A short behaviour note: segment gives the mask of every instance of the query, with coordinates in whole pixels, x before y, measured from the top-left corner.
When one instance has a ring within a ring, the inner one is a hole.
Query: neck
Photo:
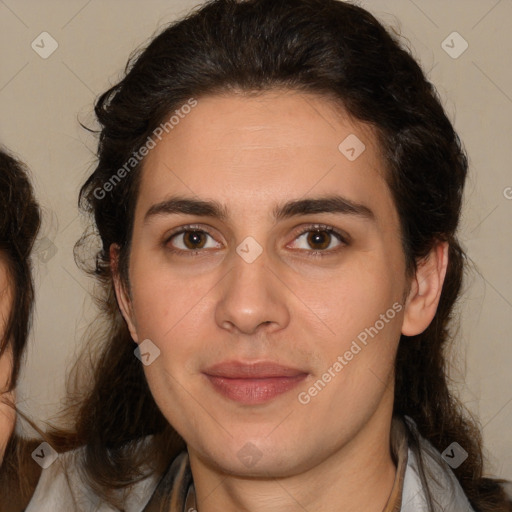
[[[383,512],[393,486],[396,470],[391,453],[390,444],[391,415],[386,407],[382,413],[377,412],[351,440],[315,466],[294,476],[263,479],[254,479],[221,472],[207,463],[190,447],[188,448],[192,473],[195,487],[197,508],[198,512],[237,512],[241,510],[251,510],[251,512],[271,512],[284,510],[338,512],[354,512],[362,510],[369,512]]]

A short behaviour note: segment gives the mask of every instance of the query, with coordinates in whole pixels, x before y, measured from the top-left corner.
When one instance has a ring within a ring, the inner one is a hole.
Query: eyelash
[[[171,248],[169,248],[169,242],[176,236],[190,232],[204,233],[213,238],[213,236],[206,230],[197,225],[187,225],[180,228],[164,239],[163,246],[170,252],[176,254],[183,255],[187,257],[191,257],[199,255],[204,251],[203,249],[195,250],[186,250]],[[349,244],[349,236],[331,226],[320,224],[314,224],[305,227],[295,234],[294,240],[306,233],[311,232],[316,232],[327,233],[336,237],[341,243],[343,247]],[[315,250],[311,251],[300,249],[300,251],[306,252],[308,257],[315,258],[322,258],[337,252],[339,248],[338,249],[322,250]]]

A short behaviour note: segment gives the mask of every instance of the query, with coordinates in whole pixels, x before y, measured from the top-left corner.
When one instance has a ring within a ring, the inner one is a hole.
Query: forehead
[[[176,124],[149,153],[144,163],[139,194],[138,208],[149,207],[172,193],[190,196],[213,197],[224,203],[230,203],[240,211],[255,204],[264,205],[298,198],[308,194],[319,195],[336,191],[356,202],[374,202],[380,198],[389,203],[390,198],[385,179],[385,165],[375,133],[371,127],[350,117],[338,103],[323,97],[291,91],[272,91],[253,96],[235,95],[220,95],[197,98],[197,105]]]

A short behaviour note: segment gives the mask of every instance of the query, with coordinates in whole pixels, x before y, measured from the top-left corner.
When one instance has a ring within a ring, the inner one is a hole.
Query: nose
[[[288,325],[290,318],[290,313],[288,305],[290,299],[287,294],[287,289],[276,275],[275,271],[269,267],[269,261],[264,250],[257,259],[251,262],[245,260],[237,254],[233,254],[231,270],[221,282],[218,292],[219,296],[215,312],[216,322],[221,328],[240,333],[249,334],[254,334],[260,329],[265,329],[267,334],[284,328]]]

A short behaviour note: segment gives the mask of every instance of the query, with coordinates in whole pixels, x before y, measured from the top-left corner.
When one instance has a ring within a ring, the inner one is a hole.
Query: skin
[[[447,263],[447,245],[437,245],[412,279],[408,279],[400,239],[398,214],[384,179],[385,169],[372,128],[351,118],[329,99],[290,91],[272,91],[253,98],[239,95],[200,97],[197,106],[150,152],[145,161],[136,207],[129,267],[129,286],[124,286],[117,272],[118,247],[110,247],[118,302],[136,343],[149,338],[161,351],[160,357],[144,368],[152,393],[161,411],[187,443],[200,512],[226,511],[337,510],[381,512],[388,499],[396,473],[389,446],[393,399],[393,365],[400,335],[422,333],[435,315]],[[202,372],[210,365],[232,359],[243,361],[270,360],[305,371],[309,375],[298,387],[260,405],[241,405],[217,393]],[[335,194],[373,210],[374,220],[341,213],[313,213],[275,221],[272,208],[287,201]],[[359,333],[374,324],[396,302],[404,307],[306,406],[298,401],[298,393],[309,389],[350,346]],[[149,209],[173,195],[219,201],[229,212],[226,220],[186,214],[161,214],[145,218]],[[327,234],[318,243],[299,232],[318,222],[350,234],[348,245]],[[182,234],[168,240],[170,235],[189,223],[209,232],[199,239],[200,252],[194,255]],[[367,148],[355,161],[349,161],[337,148],[349,134],[355,134]],[[248,235],[255,239],[264,252],[249,264],[235,250]],[[248,468],[237,454],[249,442],[261,454],[257,463]],[[324,250],[322,258],[307,256],[314,251]]]
[[[12,351],[9,346],[0,357],[0,462],[1,464],[7,443],[13,431],[15,420],[15,413],[12,407],[8,405],[8,402],[14,403],[14,391],[6,392],[9,386],[12,369]],[[3,340],[3,335],[12,304],[12,292],[8,277],[6,265],[0,258],[0,340]]]

